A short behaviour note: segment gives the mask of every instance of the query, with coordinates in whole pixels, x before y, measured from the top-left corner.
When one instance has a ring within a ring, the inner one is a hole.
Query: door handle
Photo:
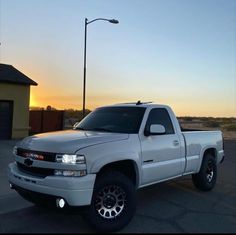
[[[174,146],[178,146],[179,145],[179,141],[178,140],[174,140],[173,143]]]

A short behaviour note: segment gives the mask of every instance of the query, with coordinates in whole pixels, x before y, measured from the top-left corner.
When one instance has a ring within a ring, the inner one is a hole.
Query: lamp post
[[[85,30],[84,47],[84,68],[83,85],[83,119],[85,116],[85,103],[86,87],[86,56],[87,40],[87,25],[95,21],[101,20],[111,22],[109,23],[118,24],[119,22],[119,21],[114,19],[110,19],[98,18],[90,21],[89,22],[87,18],[85,18]]]

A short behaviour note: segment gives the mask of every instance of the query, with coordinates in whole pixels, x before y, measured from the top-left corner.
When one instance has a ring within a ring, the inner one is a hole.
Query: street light
[[[85,116],[85,101],[86,85],[86,55],[87,39],[87,25],[95,21],[101,20],[111,22],[109,23],[118,24],[119,22],[119,21],[114,19],[110,19],[98,18],[90,21],[89,22],[87,18],[85,18],[85,31],[84,48],[84,68],[83,85],[83,119]]]

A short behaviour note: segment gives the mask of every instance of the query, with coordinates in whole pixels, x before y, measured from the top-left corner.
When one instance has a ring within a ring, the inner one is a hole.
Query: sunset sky
[[[87,57],[87,102],[86,107],[90,109],[103,105],[141,100],[170,105],[178,116],[236,116],[236,0],[109,0],[0,0],[0,63],[11,64],[39,84],[37,87],[31,87],[31,98],[30,105],[44,107],[50,105],[59,109],[69,108],[82,109],[83,66],[84,18],[91,20],[99,17],[117,19],[120,23],[116,25],[103,21],[94,22],[88,26]]]

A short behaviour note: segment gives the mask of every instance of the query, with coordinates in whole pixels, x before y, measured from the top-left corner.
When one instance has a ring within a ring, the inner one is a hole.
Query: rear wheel
[[[111,232],[119,230],[129,223],[133,216],[135,211],[136,205],[136,197],[135,188],[133,184],[130,179],[121,173],[113,171],[105,173],[97,179],[94,190],[92,200],[90,207],[86,210],[86,217],[90,224],[97,230],[104,232]]]
[[[195,186],[199,189],[203,191],[208,191],[214,188],[216,182],[217,176],[217,168],[216,161],[214,156],[210,154],[206,154],[208,155],[204,156],[201,167],[199,173],[195,174],[192,175],[192,179]]]

